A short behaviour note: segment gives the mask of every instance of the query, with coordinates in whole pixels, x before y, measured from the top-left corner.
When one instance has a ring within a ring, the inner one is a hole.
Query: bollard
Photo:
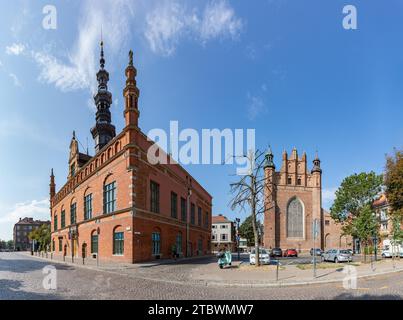
[[[278,281],[279,271],[279,265],[280,261],[278,260],[277,259],[276,273],[276,281]]]

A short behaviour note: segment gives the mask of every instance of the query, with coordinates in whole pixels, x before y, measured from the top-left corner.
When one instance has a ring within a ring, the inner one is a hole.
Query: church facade
[[[307,156],[304,152],[300,158],[297,151],[294,147],[290,155],[284,150],[280,171],[276,171],[276,167],[274,163],[274,156],[270,150],[266,156],[266,163],[264,168],[266,185],[265,192],[265,206],[263,243],[266,248],[294,248],[301,252],[309,251],[313,247],[325,250],[332,248],[351,248],[351,240],[342,235],[341,226],[333,221],[330,216],[322,207],[322,170],[318,156],[314,158],[312,170],[308,170]]]
[[[95,152],[93,156],[80,152],[77,138],[74,133],[70,144],[69,171],[66,183],[56,192],[55,177],[52,170],[50,182],[51,236],[53,254],[67,260],[72,260],[84,257],[89,261],[132,263],[174,257],[173,252],[177,257],[203,255],[210,253],[212,197],[186,170],[176,163],[150,165],[147,156],[147,151],[153,144],[140,129],[138,123],[140,112],[138,104],[139,92],[136,82],[137,71],[133,64],[133,53],[129,53],[129,63],[125,71],[126,85],[123,91],[124,103],[123,114],[126,124],[119,134],[112,123],[110,108],[112,101],[112,95],[108,90],[109,73],[105,69],[103,43],[101,43],[100,69],[97,74],[98,91],[93,98],[97,109],[95,124],[91,131],[95,144]]]

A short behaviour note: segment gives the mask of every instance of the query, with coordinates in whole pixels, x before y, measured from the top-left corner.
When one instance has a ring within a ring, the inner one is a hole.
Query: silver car
[[[331,249],[322,254],[322,261],[329,261],[337,263],[340,262],[352,262],[352,257],[351,253],[347,250],[337,249]]]

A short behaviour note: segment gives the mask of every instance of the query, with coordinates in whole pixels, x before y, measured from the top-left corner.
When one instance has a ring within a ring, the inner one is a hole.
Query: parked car
[[[259,262],[262,264],[270,264],[270,257],[269,253],[266,249],[262,248],[259,248]],[[255,249],[252,249],[249,255],[249,261],[251,265],[254,265],[256,262],[256,257],[255,253],[256,253]]]
[[[284,257],[298,257],[298,253],[296,249],[286,249],[284,252]]]
[[[273,257],[282,257],[283,255],[282,249],[280,248],[273,248],[270,253],[270,256]]]
[[[392,244],[392,242],[388,239],[387,239],[383,241],[383,245],[382,252],[381,254],[383,258],[392,258],[392,256],[399,257],[403,257],[403,245],[399,244]]]
[[[322,260],[325,261],[329,261],[337,263],[340,262],[352,262],[352,256],[348,250],[336,249],[331,249],[327,251],[322,255]]]
[[[324,253],[323,252],[320,248],[314,248],[316,249],[311,248],[310,251],[310,255],[313,256],[314,254],[314,250],[315,252],[315,256],[320,256]]]

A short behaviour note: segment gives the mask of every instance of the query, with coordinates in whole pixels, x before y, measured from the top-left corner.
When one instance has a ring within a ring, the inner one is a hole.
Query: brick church
[[[350,239],[342,235],[341,226],[332,220],[329,213],[322,208],[322,170],[318,156],[314,158],[312,170],[308,171],[307,158],[306,152],[300,158],[297,151],[294,147],[290,156],[285,150],[282,156],[282,163],[280,171],[276,171],[273,154],[270,150],[266,155],[265,174],[266,185],[265,192],[265,207],[263,243],[266,248],[272,248],[279,247],[283,249],[294,248],[300,252],[309,251],[314,245],[313,231],[314,220],[316,220],[316,230],[315,247],[324,250],[332,248],[350,248],[352,244]]]
[[[93,98],[97,109],[95,124],[91,131],[95,144],[95,156],[80,152],[77,138],[74,133],[70,144],[69,171],[66,183],[56,192],[55,177],[52,170],[50,182],[51,236],[53,254],[67,260],[85,256],[89,260],[131,263],[173,257],[173,251],[178,257],[210,254],[212,201],[212,197],[186,170],[176,163],[151,165],[147,159],[147,151],[152,144],[138,126],[140,112],[138,103],[139,91],[136,82],[137,71],[133,64],[133,52],[129,52],[129,62],[125,71],[126,85],[123,91],[125,127],[117,134],[111,118],[112,95],[108,90],[109,73],[106,71],[103,44],[101,43],[100,69],[97,74],[98,91]]]

